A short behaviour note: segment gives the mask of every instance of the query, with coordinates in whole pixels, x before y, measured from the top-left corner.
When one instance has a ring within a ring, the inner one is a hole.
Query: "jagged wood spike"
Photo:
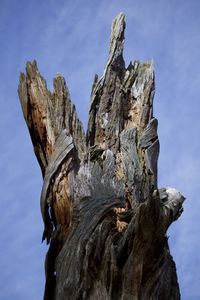
[[[44,237],[50,243],[45,262],[46,279],[44,300],[85,299],[119,299],[140,299],[145,300],[149,299],[178,300],[180,295],[175,265],[169,251],[168,241],[166,234],[168,228],[182,213],[182,204],[185,199],[177,190],[170,188],[157,189],[157,163],[159,152],[159,142],[157,132],[158,123],[153,114],[153,99],[155,91],[155,81],[152,61],[143,63],[138,61],[132,62],[126,68],[123,56],[125,17],[121,12],[113,21],[110,42],[109,57],[101,80],[96,74],[92,88],[87,134],[86,137],[71,100],[64,78],[60,74],[55,77],[53,92],[48,91],[46,84],[38,69],[35,61],[27,64],[26,75],[20,74],[19,95],[24,115],[32,140],[36,156],[40,164],[44,180],[41,196],[41,208],[44,224]]]

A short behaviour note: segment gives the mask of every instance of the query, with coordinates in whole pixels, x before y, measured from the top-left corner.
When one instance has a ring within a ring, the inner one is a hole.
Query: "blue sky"
[[[46,246],[41,244],[42,224],[39,206],[39,199],[42,181],[39,167],[35,158],[27,129],[22,114],[17,93],[19,72],[24,70],[26,60],[36,59],[41,72],[47,80],[48,87],[52,89],[52,79],[58,72],[65,76],[73,100],[77,107],[79,115],[85,126],[87,122],[89,99],[94,74],[98,73],[101,77],[107,59],[110,30],[112,19],[121,11],[126,14],[126,39],[124,56],[128,65],[130,60],[138,59],[142,61],[153,59],[156,73],[156,93],[154,105],[154,115],[159,119],[159,136],[161,144],[161,151],[159,161],[159,187],[169,186],[178,188],[187,198],[184,212],[180,219],[174,223],[169,231],[171,251],[177,264],[182,300],[200,300],[199,276],[200,272],[200,240],[199,236],[200,224],[199,178],[200,164],[199,151],[200,141],[199,137],[200,125],[200,1],[196,0],[83,0],[34,0],[0,0],[0,65],[1,69],[0,92],[1,109],[0,114],[0,129],[1,145],[0,149],[1,199],[0,224],[1,239],[0,246],[0,299],[7,300],[33,300],[42,299],[44,283],[43,265]]]

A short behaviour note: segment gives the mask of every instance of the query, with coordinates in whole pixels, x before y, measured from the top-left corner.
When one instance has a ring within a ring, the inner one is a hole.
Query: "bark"
[[[153,115],[153,100],[155,89],[153,63],[135,61],[126,68],[123,56],[125,17],[120,13],[113,22],[110,43],[109,55],[104,74],[100,80],[96,74],[92,89],[87,134],[85,134],[82,125],[77,116],[75,107],[72,103],[64,78],[60,75],[55,77],[53,92],[48,91],[45,81],[39,72],[35,61],[26,63],[26,74],[20,74],[19,95],[24,115],[31,137],[35,153],[41,168],[44,180],[40,201],[44,227],[42,240],[46,240],[49,246],[45,262],[46,282],[44,296],[45,300],[84,299],[136,299],[158,299],[167,300],[180,299],[175,264],[170,254],[166,232],[171,223],[181,215],[184,198],[177,190],[170,188],[157,189],[157,163],[159,152],[159,142],[157,132],[158,121]]]

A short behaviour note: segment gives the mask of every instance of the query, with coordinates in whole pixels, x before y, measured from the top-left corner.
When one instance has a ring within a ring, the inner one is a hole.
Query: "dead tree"
[[[153,100],[155,89],[153,63],[149,62],[142,63],[135,61],[126,67],[123,57],[125,18],[123,14],[119,14],[113,22],[108,59],[103,76],[99,79],[96,74],[92,88],[87,134],[85,135],[82,125],[78,118],[64,79],[61,75],[57,75],[53,83],[53,93],[48,90],[46,84],[37,67],[36,61],[28,62],[26,66],[26,74],[20,74],[19,95],[24,115],[44,180],[41,196],[41,211],[44,223],[44,231],[42,239],[47,241],[49,249],[46,255],[45,266],[46,281],[44,299],[53,300],[97,299],[102,300],[111,299],[176,300],[180,298],[175,265],[170,254],[166,232],[171,223],[179,217],[182,211],[183,196],[173,188],[157,188],[157,163],[159,152],[159,142],[157,132],[158,121],[153,115]]]

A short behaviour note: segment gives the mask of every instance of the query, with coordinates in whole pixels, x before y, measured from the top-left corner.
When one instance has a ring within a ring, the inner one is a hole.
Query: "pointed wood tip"
[[[126,25],[125,20],[125,16],[123,13],[119,13],[115,18],[113,21],[112,25],[110,41],[110,53],[111,55],[114,50],[118,50],[115,48],[119,48],[120,45],[121,47],[121,43],[123,43],[124,39],[124,33]],[[120,41],[119,45],[118,45],[117,45],[117,41]],[[115,46],[119,46],[117,47]],[[123,50],[122,48],[121,50]]]
[[[119,20],[124,21],[125,19],[125,14],[122,12],[120,12],[120,13],[115,16],[117,17],[115,17],[113,22],[116,21],[121,21]]]
[[[116,27],[120,27],[124,29],[122,30],[125,30],[125,14],[121,12],[114,18],[112,25],[112,30],[115,30]]]
[[[117,15],[113,21],[112,26],[110,40],[109,57],[108,61],[107,66],[111,64],[112,62],[116,60],[117,57],[122,56],[123,52],[124,38],[124,33],[126,25],[125,20],[125,15],[122,13],[121,13]]]
[[[59,73],[56,73],[56,78],[64,78],[61,73],[57,72]]]
[[[22,72],[20,72],[19,80],[20,82],[24,80],[25,78],[25,74]]]
[[[26,75],[28,79],[35,79],[35,78],[37,75],[38,74],[39,76],[39,72],[36,60],[32,60],[34,61],[28,61],[26,64]]]
[[[35,59],[32,61],[27,61],[26,66],[26,70],[31,68],[36,69],[38,69],[37,65],[37,61]]]

